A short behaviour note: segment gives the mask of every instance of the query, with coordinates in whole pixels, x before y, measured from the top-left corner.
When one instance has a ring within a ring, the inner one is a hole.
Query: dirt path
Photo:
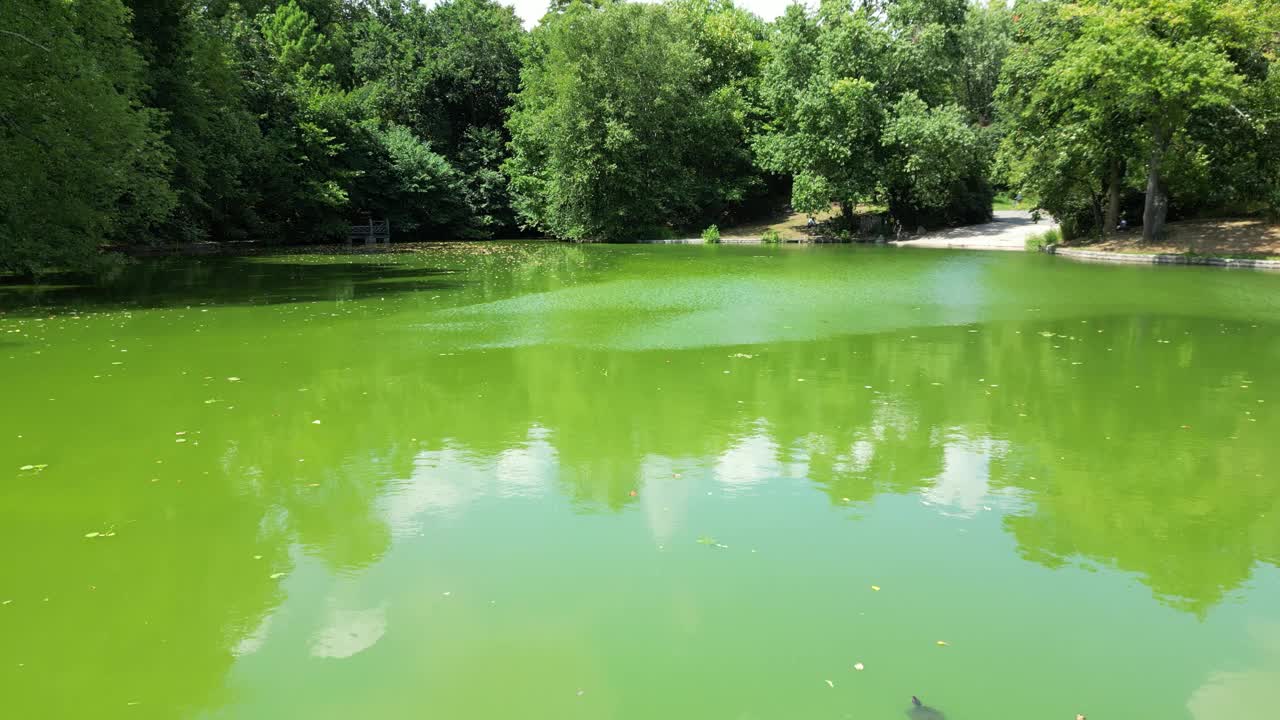
[[[1044,232],[1057,226],[1051,219],[1044,218],[1038,223],[1033,222],[1029,212],[1018,210],[995,210],[993,222],[927,233],[913,239],[889,243],[903,247],[944,248],[961,248],[991,250],[1007,250],[1024,251],[1027,236]]]

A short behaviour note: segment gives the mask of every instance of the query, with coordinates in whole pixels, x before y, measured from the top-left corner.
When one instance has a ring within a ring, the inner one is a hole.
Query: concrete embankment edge
[[[1123,253],[1099,251],[1075,248],[1051,247],[1045,250],[1049,253],[1074,260],[1123,264],[1176,265],[1196,265],[1233,268],[1272,270],[1280,270],[1280,260],[1210,257],[1163,253]]]

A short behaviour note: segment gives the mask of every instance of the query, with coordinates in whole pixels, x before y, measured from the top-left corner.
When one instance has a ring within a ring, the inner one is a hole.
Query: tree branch
[[[15,37],[32,46],[42,50],[48,53],[52,53],[51,49],[32,40],[21,34],[12,31],[0,29],[0,34],[3,34]]]

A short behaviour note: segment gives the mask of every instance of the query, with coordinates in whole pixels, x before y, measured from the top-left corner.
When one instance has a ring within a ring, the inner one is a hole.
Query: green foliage
[[[761,215],[786,190],[796,211],[844,210],[831,229],[852,231],[854,207],[879,204],[905,228],[983,221],[990,217],[993,174],[1002,187],[1018,187],[1059,220],[1066,237],[1098,232],[1145,192],[1148,234],[1157,232],[1165,216],[1280,209],[1280,72],[1276,67],[1280,6],[1269,0],[1022,0],[1013,8],[955,0],[826,0],[810,11],[797,3],[771,24],[725,0],[668,0],[662,4],[557,0],[532,34],[499,0],[447,0],[433,6],[411,0],[9,0],[0,25],[0,268],[24,272],[93,266],[104,245],[239,239],[308,242],[340,237],[351,221],[371,214],[391,219],[398,236],[488,238],[527,228],[573,240],[619,240],[668,236]]]
[[[433,151],[430,146],[405,127],[392,124],[385,130],[375,131],[374,138],[378,144],[379,165],[369,173],[370,182],[376,183],[366,204],[381,215],[389,218],[396,227],[411,231],[424,227],[449,227],[457,217],[467,214],[462,195],[463,178],[447,159]]]
[[[1045,247],[1061,243],[1063,239],[1062,231],[1056,227],[1049,230],[1028,236],[1025,241],[1025,246],[1026,250],[1036,252],[1043,251]]]
[[[776,229],[770,228],[765,231],[762,236],[762,241],[767,244],[778,244],[782,242],[781,234]]]
[[[161,116],[142,105],[144,64],[129,36],[127,11],[118,0],[83,0],[72,4],[54,0],[13,0],[5,5],[0,43],[0,195],[0,269],[27,274],[58,268],[87,268],[97,263],[99,246],[162,218],[175,203],[165,175],[170,153],[160,134]]]
[[[815,13],[793,4],[776,24],[770,61],[764,71],[763,95],[775,118],[754,142],[762,166],[793,175],[792,205],[799,211],[817,212],[839,202],[848,222],[857,203],[886,202],[894,218],[905,225],[979,221],[989,218],[991,190],[986,180],[992,145],[974,121],[988,117],[991,66],[1000,64],[1001,45],[974,32],[969,47],[984,49],[967,69],[961,33],[967,13],[965,3],[942,0],[929,3],[885,3],[883,13],[865,5],[839,1],[825,1]]]
[[[735,66],[721,68],[722,77],[714,78],[712,62],[700,52],[698,37],[708,25],[689,25],[684,9],[638,4],[608,4],[596,9],[577,3],[552,16],[532,33],[529,53],[509,123],[513,154],[503,168],[510,176],[514,205],[523,223],[558,237],[575,240],[618,240],[645,237],[661,226],[686,226],[744,198],[759,181],[744,147],[747,109],[743,91],[734,82]]]
[[[721,235],[718,227],[713,224],[702,231],[701,236],[703,241],[709,244],[718,244],[721,240]]]
[[[1150,240],[1160,234],[1169,206],[1170,190],[1183,196],[1173,207],[1260,197],[1273,173],[1276,143],[1273,105],[1265,89],[1276,46],[1277,6],[1265,0],[1229,0],[1207,3],[1196,0],[1128,0],[1120,2],[1051,0],[1016,4],[1016,48],[1006,63],[1000,94],[1007,126],[1001,155],[1011,183],[1030,188],[1071,234],[1104,228],[1103,206],[1114,207],[1124,188],[1145,189],[1144,238]]]

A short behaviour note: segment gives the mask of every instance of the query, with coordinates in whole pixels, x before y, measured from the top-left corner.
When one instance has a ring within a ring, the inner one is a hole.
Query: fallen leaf
[[[275,580],[273,579],[278,579],[285,576],[286,573],[282,572],[278,572],[270,575],[269,578]]]
[[[829,680],[825,680],[829,687],[834,688],[834,682],[828,679]]]
[[[89,532],[91,533],[87,533],[83,536],[86,538],[95,538],[100,536],[100,532]]]
[[[948,646],[949,644],[947,641],[939,640],[935,643],[939,646]]]
[[[874,585],[870,586],[873,591],[877,591],[877,592],[881,590],[880,586]]]
[[[865,669],[865,667],[863,663],[859,662],[854,664],[854,669],[858,671],[861,671]]]

